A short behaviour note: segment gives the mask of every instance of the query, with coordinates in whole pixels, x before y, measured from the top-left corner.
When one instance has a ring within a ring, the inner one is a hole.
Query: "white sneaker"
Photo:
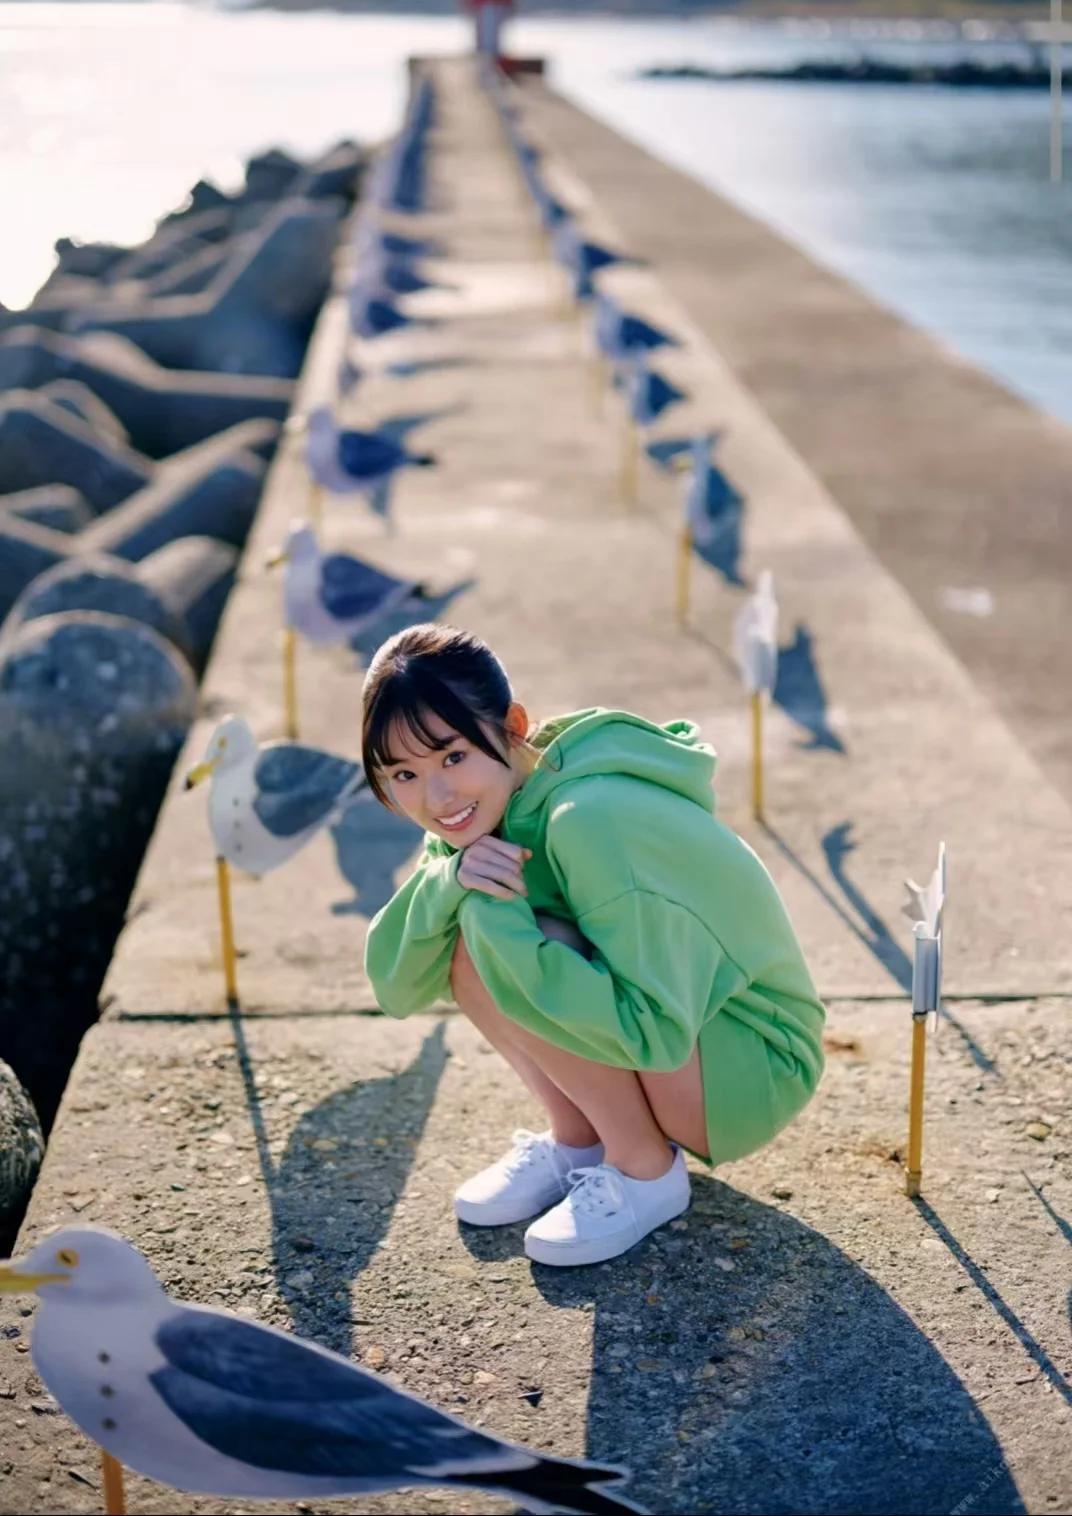
[[[531,1219],[567,1195],[571,1185],[569,1177],[579,1163],[599,1163],[603,1155],[602,1144],[586,1149],[569,1147],[554,1140],[549,1132],[536,1134],[523,1129],[513,1133],[513,1148],[503,1158],[464,1183],[455,1194],[455,1213],[460,1220],[476,1226],[506,1225]]]
[[[684,1212],[690,1204],[690,1181],[682,1151],[677,1149],[669,1172],[654,1181],[643,1181],[628,1177],[607,1164],[573,1170],[570,1177],[576,1182],[567,1197],[528,1228],[524,1238],[526,1254],[535,1261],[554,1266],[574,1266],[601,1262],[624,1253],[651,1231]]]

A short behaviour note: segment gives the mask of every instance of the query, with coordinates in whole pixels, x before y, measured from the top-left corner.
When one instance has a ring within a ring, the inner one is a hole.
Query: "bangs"
[[[488,756],[506,764],[503,754],[489,741],[472,709],[449,685],[415,663],[411,662],[384,680],[366,717],[363,739],[363,758],[366,777],[377,798],[386,803],[382,780],[385,769],[406,762],[406,754],[391,752],[390,742],[398,728],[418,745],[432,751],[444,751],[460,736],[466,739]],[[436,736],[427,724],[430,716],[437,717],[452,730],[445,736]]]

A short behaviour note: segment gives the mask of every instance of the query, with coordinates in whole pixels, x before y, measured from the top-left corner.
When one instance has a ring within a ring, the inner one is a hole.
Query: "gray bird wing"
[[[252,808],[266,830],[276,837],[292,837],[309,828],[327,821],[347,790],[356,790],[361,773],[360,764],[296,743],[280,742],[265,745],[255,763],[254,774],[256,792]]]
[[[422,1481],[442,1466],[467,1473],[532,1467],[539,1459],[469,1428],[335,1354],[271,1328],[200,1307],[182,1307],[159,1327],[154,1341],[167,1363],[150,1375],[151,1384],[170,1409],[199,1439],[224,1455],[261,1469],[337,1480],[351,1478],[365,1488],[386,1489]]]
[[[401,581],[352,556],[344,554],[331,554],[322,559],[320,597],[326,610],[339,620],[355,620],[385,613],[417,588],[414,584]]]

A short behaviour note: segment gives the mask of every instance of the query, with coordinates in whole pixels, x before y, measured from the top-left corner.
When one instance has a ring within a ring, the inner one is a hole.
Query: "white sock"
[[[604,1149],[602,1142],[586,1147],[574,1147],[558,1141],[557,1146],[572,1167],[584,1167],[597,1165],[602,1160]]]

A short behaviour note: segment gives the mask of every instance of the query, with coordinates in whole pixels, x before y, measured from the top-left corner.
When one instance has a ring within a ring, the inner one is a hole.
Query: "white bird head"
[[[293,565],[302,565],[319,561],[320,551],[315,529],[305,522],[294,522],[289,529],[283,553],[286,562]]]
[[[307,429],[310,436],[322,436],[332,434],[336,431],[336,423],[330,406],[317,406],[309,415],[307,419]]]
[[[221,769],[229,769],[248,762],[254,757],[258,749],[258,744],[247,722],[236,714],[223,719],[214,730],[202,761],[188,772],[185,781],[185,788],[189,789],[208,778]]]
[[[0,1293],[38,1293],[44,1301],[53,1298],[99,1307],[122,1300],[147,1299],[162,1294],[162,1287],[143,1256],[122,1238],[107,1229],[90,1226],[65,1227],[38,1242],[23,1259],[0,1264]]]

